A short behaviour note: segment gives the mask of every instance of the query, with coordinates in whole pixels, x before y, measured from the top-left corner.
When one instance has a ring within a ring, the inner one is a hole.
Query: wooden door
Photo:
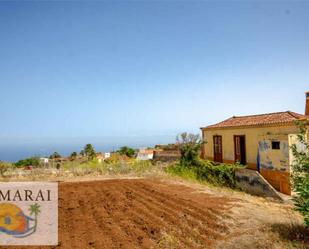
[[[214,161],[217,162],[221,162],[221,163],[223,162],[222,149],[222,136],[215,135],[217,136],[213,136],[214,152]]]
[[[240,146],[240,136],[234,136],[234,142],[235,158],[235,162],[240,162],[241,160],[241,154],[240,150],[241,152],[240,148],[241,144]]]
[[[246,152],[245,137],[244,135],[238,136],[240,135],[235,135],[234,138],[234,146],[235,162],[238,162],[244,165],[246,165]]]

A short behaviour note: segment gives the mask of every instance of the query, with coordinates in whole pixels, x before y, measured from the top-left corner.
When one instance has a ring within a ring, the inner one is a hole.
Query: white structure
[[[99,163],[101,163],[106,159],[110,157],[112,155],[108,152],[104,153],[98,153],[97,152],[96,157]]]
[[[40,162],[46,164],[50,163],[49,162],[49,158],[42,157],[41,159],[40,157]]]
[[[110,158],[111,154],[110,152],[106,152],[105,154],[104,152],[104,159]]]
[[[42,157],[38,160],[40,160],[40,164],[44,164],[42,165],[47,166],[49,165],[49,158]]]
[[[137,155],[137,158],[135,159],[140,160],[152,160],[153,158],[153,150],[145,149],[140,149]]]

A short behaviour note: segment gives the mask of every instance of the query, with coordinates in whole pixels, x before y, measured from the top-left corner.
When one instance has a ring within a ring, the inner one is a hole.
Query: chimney
[[[306,92],[306,106],[305,115],[308,116],[309,116],[309,92]]]

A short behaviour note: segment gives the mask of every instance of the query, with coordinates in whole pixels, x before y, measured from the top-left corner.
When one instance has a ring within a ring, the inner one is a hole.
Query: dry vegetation
[[[149,161],[124,160],[122,161],[118,161],[107,163],[100,163],[96,161],[93,161],[82,163],[74,161],[63,163],[59,170],[54,167],[40,167],[29,170],[25,170],[21,168],[12,167],[7,170],[4,175],[0,176],[0,181],[12,181],[43,180],[64,181],[71,180],[73,181],[87,179],[94,179],[101,178],[99,179],[114,178],[123,178],[142,177],[159,175],[163,174],[163,169],[166,165],[159,163],[153,164]]]
[[[17,180],[60,180],[59,201],[59,246],[53,248],[96,248],[100,249],[125,248],[157,248],[161,249],[184,248],[264,248],[276,249],[287,248],[309,248],[309,233],[302,224],[302,219],[297,213],[293,211],[291,203],[280,203],[229,189],[216,187],[177,178],[165,174],[162,165],[154,165],[149,162],[137,162],[132,160],[128,162],[121,162],[114,164],[106,164],[90,163],[82,165],[66,164],[60,170],[52,169],[38,169],[20,172],[15,170],[7,171],[2,180],[8,181]],[[118,178],[111,180],[101,180],[108,178]]]

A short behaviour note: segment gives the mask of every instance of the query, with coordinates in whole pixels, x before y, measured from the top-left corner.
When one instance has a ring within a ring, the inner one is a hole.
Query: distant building
[[[289,178],[290,172],[290,166],[293,160],[291,156],[290,146],[297,142],[297,135],[299,130],[294,121],[309,120],[309,91],[306,94],[306,106],[304,115],[289,111],[245,116],[234,116],[228,119],[213,125],[206,126],[201,128],[203,140],[207,142],[203,145],[202,153],[202,157],[216,162],[233,163],[238,162],[246,166],[250,169],[259,171],[262,176],[275,188],[279,191],[286,194],[291,194],[290,182]]]
[[[104,159],[110,158],[111,157],[111,153],[110,152],[106,152],[105,154],[104,152]]]
[[[101,152],[97,153],[96,152],[96,157],[99,163],[102,163],[103,161],[111,156],[112,155],[108,152],[104,153]]]
[[[71,159],[67,158],[59,157],[61,158],[54,158],[49,160],[57,163],[64,163],[69,161]]]
[[[41,157],[39,160],[41,161],[39,162],[45,166],[47,166],[49,163],[49,158]]]
[[[153,159],[154,161],[167,162],[171,162],[179,160],[181,156],[179,148],[180,147],[176,144],[169,144],[165,145],[156,145],[154,151]]]
[[[152,160],[153,158],[153,154],[155,152],[151,149],[140,149],[138,152],[136,159],[139,160]]]

